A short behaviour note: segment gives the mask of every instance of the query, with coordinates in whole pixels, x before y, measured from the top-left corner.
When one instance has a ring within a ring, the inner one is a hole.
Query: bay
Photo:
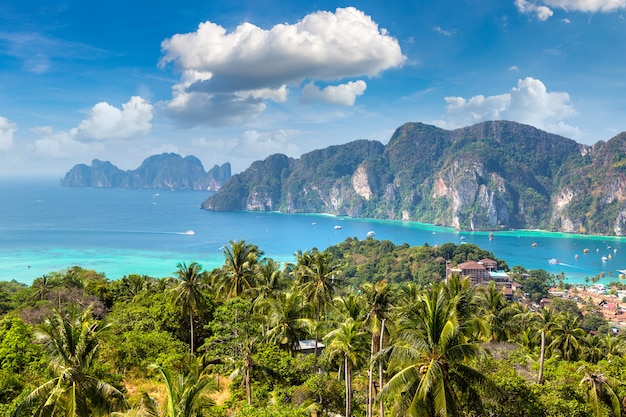
[[[57,179],[0,179],[0,281],[14,280],[28,284],[41,275],[76,265],[101,272],[113,280],[132,273],[161,277],[171,276],[180,262],[198,262],[207,270],[221,266],[224,261],[223,248],[232,240],[243,240],[256,245],[268,256],[282,262],[295,261],[294,254],[297,250],[323,249],[349,238],[365,239],[370,231],[376,234],[373,238],[412,245],[455,243],[474,243],[508,262],[509,266],[521,265],[529,269],[542,269],[555,274],[563,273],[568,282],[579,283],[598,274],[605,274],[600,282],[608,283],[617,279],[619,269],[626,269],[626,239],[617,237],[588,236],[521,230],[495,232],[491,240],[488,232],[461,232],[451,229],[413,222],[355,219],[323,215],[246,212],[210,212],[199,209],[201,203],[211,192],[134,189],[82,188],[61,187]]]

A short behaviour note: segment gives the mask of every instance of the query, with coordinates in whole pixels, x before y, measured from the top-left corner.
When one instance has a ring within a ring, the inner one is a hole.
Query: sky
[[[97,159],[108,161],[122,169],[135,169],[149,156],[166,152],[198,156],[206,170],[230,161],[233,173],[244,171],[252,162],[279,152],[295,158],[308,151],[367,138],[387,143],[396,128],[407,122],[421,122],[452,130],[487,120],[513,120],[588,144],[608,140],[626,129],[626,0],[511,0],[369,1],[217,0],[111,0],[106,2],[85,0],[22,0],[0,2],[0,177],[35,176],[63,177],[72,166]]]

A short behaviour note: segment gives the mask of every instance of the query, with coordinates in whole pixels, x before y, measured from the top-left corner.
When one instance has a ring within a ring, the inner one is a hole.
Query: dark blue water
[[[200,210],[200,204],[210,192],[79,188],[60,187],[57,180],[0,180],[0,279],[30,283],[39,276],[75,265],[105,273],[108,278],[116,279],[133,272],[159,277],[171,276],[179,262],[198,262],[208,270],[219,266],[224,262],[223,247],[231,240],[245,240],[258,246],[268,256],[281,261],[293,261],[296,250],[322,249],[351,237],[364,239],[371,230],[377,239],[387,239],[397,244],[408,243],[412,245],[474,242],[511,265],[522,265],[529,269],[544,269],[552,273],[564,273],[570,282],[581,282],[603,272],[607,278],[600,282],[615,280],[619,269],[626,269],[626,238],[595,237],[528,231],[497,232],[491,240],[488,233],[460,233],[450,229],[410,222],[351,219],[320,215],[289,215],[276,213],[233,212],[219,213]],[[549,263],[549,259],[558,259],[558,264]],[[196,234],[185,234],[192,229]]]

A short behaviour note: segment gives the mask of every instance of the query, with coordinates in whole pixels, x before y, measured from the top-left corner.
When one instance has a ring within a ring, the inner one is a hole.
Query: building
[[[446,280],[453,274],[458,274],[460,277],[468,277],[472,286],[486,285],[491,282],[495,282],[497,288],[503,290],[507,298],[511,299],[513,294],[512,287],[512,281],[506,272],[497,270],[497,261],[489,259],[485,259],[478,261],[467,261],[459,264],[453,268],[450,261],[446,261]]]

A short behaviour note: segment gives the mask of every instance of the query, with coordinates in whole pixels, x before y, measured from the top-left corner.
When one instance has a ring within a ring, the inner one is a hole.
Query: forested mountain
[[[455,130],[446,130],[420,123],[407,123],[396,130],[386,146],[374,141],[361,140],[304,154],[299,160],[276,154],[254,163],[244,172],[234,176],[220,191],[205,201],[201,207],[211,210],[272,210],[286,212],[311,212],[374,218],[398,219],[440,224],[466,230],[492,230],[514,228],[533,228],[566,232],[617,235],[626,235],[626,133],[590,146],[525,125],[506,121],[490,121]]]
[[[75,165],[65,176],[61,181],[61,185],[76,187],[110,187],[133,188],[178,189],[205,190],[217,190],[231,177],[231,168],[229,162],[220,166],[216,165],[206,173],[200,160],[193,156],[182,157],[173,153],[164,153],[159,155],[154,155],[144,160],[140,167],[134,170],[123,171],[108,161],[93,160],[91,166],[83,164]]]

